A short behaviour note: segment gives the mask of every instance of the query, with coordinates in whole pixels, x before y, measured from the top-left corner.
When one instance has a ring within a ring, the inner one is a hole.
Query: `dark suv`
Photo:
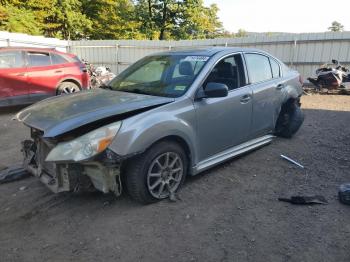
[[[85,66],[76,55],[60,52],[54,49],[40,48],[14,47],[2,47],[0,50],[0,106],[6,106],[32,103],[47,97],[65,93],[73,93],[83,89],[87,89],[89,85],[89,76]]]

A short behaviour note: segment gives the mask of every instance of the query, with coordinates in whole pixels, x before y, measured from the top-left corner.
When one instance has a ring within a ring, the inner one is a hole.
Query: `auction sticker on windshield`
[[[208,60],[210,58],[207,56],[188,56],[183,60],[188,61],[202,61],[204,62]]]

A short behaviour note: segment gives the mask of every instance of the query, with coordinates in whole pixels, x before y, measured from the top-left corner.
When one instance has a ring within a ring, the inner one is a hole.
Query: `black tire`
[[[302,124],[304,120],[304,115],[298,103],[292,103],[288,105],[284,107],[283,106],[277,121],[276,128],[276,135],[282,137],[286,138],[290,138],[298,131]]]
[[[72,82],[66,81],[67,82],[63,82],[58,86],[57,91],[57,95],[68,94],[75,93],[80,91],[80,87],[76,84]]]
[[[179,144],[171,141],[163,141],[156,144],[146,151],[145,153],[130,160],[128,162],[125,169],[124,168],[125,173],[123,177],[126,179],[126,185],[128,194],[135,200],[143,204],[150,204],[158,201],[168,197],[170,194],[164,197],[158,198],[154,197],[151,193],[149,189],[148,182],[148,178],[149,170],[153,162],[159,157],[169,152],[173,152],[179,156],[182,162],[183,166],[183,173],[180,181],[177,187],[174,192],[178,191],[185,179],[187,172],[188,166],[188,162],[185,151],[183,149]]]

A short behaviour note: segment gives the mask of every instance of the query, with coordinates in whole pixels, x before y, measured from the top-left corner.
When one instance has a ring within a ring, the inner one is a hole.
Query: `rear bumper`
[[[30,173],[35,176],[53,192],[56,193],[71,191],[85,191],[94,188],[105,193],[112,192],[119,196],[121,193],[120,168],[120,162],[112,152],[107,152],[102,155],[100,155],[98,159],[84,162],[72,163],[64,163],[46,162],[45,159],[48,153],[51,149],[46,147],[43,141],[37,143],[32,140],[26,140],[22,142],[22,149],[24,157],[24,168]]]

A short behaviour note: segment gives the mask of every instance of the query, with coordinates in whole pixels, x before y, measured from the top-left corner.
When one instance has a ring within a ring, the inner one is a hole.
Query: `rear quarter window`
[[[61,64],[68,63],[68,60],[66,59],[62,56],[58,54],[52,53],[51,52],[51,56],[52,64]]]

